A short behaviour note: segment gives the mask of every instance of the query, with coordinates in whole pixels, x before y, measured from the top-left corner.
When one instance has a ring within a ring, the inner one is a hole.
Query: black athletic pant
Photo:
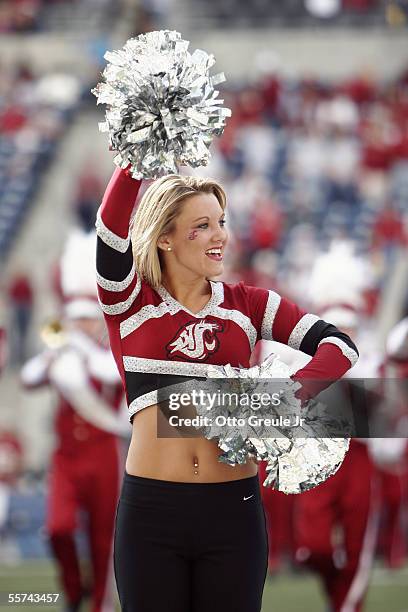
[[[261,612],[262,594],[266,575],[268,550],[265,517],[261,501],[258,477],[254,477],[223,483],[179,483],[139,477],[126,474],[117,512],[115,539],[115,573],[122,611],[127,612]]]

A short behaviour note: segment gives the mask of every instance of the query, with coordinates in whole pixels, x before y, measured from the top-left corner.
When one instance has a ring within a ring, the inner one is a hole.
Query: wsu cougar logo
[[[211,354],[217,351],[219,347],[219,341],[216,334],[223,331],[222,325],[216,322],[211,322],[202,320],[198,322],[194,321],[185,325],[179,330],[174,338],[166,347],[169,356],[179,357],[190,360],[196,360],[194,359],[204,360]]]

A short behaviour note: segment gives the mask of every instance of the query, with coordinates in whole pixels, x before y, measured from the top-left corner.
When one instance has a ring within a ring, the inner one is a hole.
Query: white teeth
[[[216,254],[220,255],[221,253],[221,249],[219,248],[215,249],[211,249],[205,252],[208,254]]]

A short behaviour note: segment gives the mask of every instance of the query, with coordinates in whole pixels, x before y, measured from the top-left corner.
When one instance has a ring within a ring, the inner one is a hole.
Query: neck
[[[210,284],[205,277],[200,277],[192,279],[185,279],[175,278],[170,275],[163,273],[162,280],[162,284],[167,291],[179,302],[183,304],[193,302],[201,297],[211,295],[211,288]]]

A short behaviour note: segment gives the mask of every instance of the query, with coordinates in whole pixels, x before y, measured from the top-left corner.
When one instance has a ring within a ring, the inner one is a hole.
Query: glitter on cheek
[[[192,230],[188,235],[188,239],[191,240],[195,240],[198,235],[198,230]]]

